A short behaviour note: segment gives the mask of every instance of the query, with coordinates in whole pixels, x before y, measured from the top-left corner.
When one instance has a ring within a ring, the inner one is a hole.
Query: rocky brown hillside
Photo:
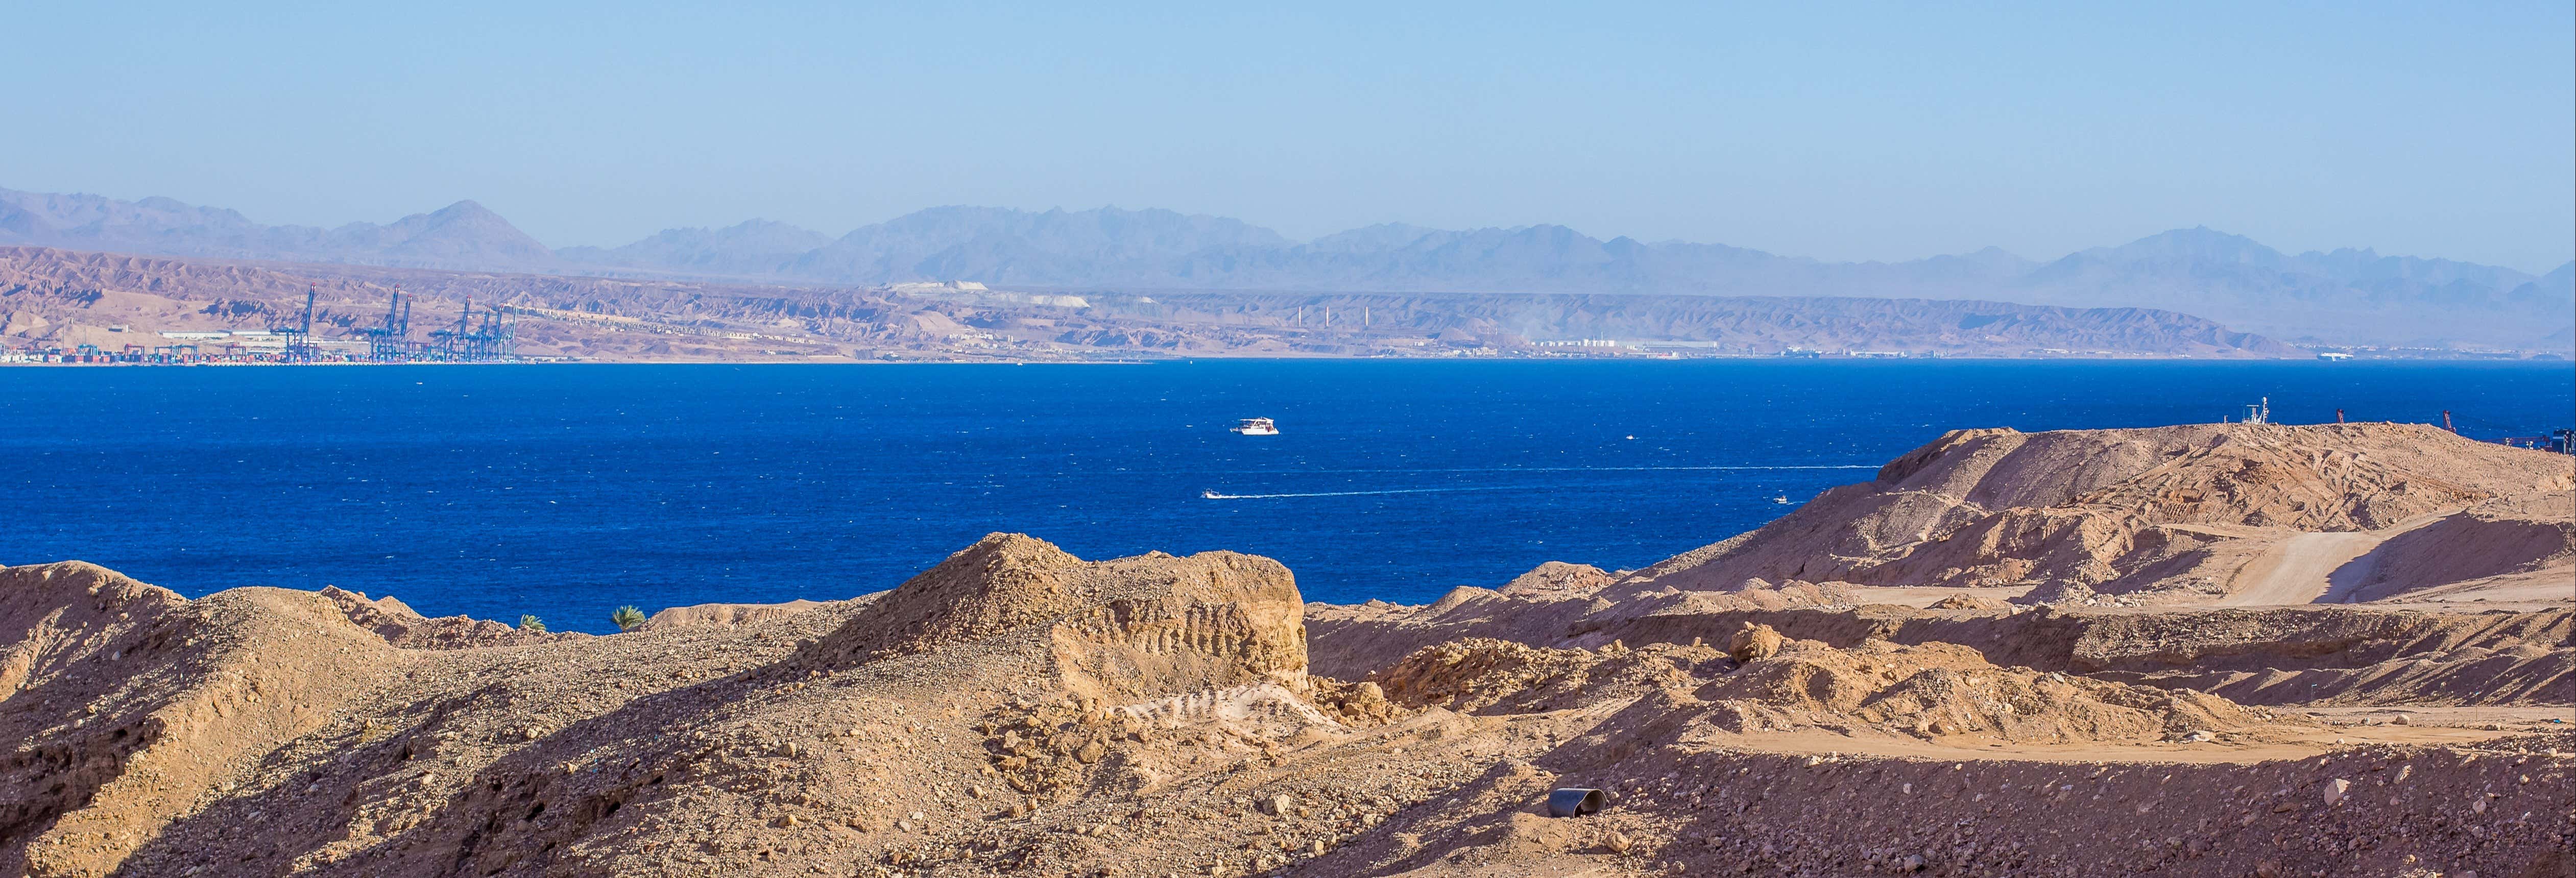
[[[1902,459],[1841,502],[1906,490],[2004,510],[2078,505],[2152,526],[2410,528],[2363,587],[2402,600],[2275,606],[2000,602],[2020,586],[1887,586],[1847,580],[1686,591],[1677,577],[1761,540],[1623,576],[1565,563],[1423,607],[1306,605],[1277,561],[1227,552],[1085,561],[1033,537],[995,533],[892,589],[794,605],[680,607],[624,635],[543,634],[467,618],[426,619],[391,597],[241,587],[192,600],[79,561],[0,569],[0,873],[51,876],[396,875],[803,875],[918,876],[1927,874],[2548,875],[2566,867],[2576,782],[2574,595],[2493,603],[2410,588],[2448,536],[2545,513],[2558,462],[2458,449],[2380,425],[2346,428],[1959,434]],[[2360,459],[2291,478],[2216,478],[2322,439]],[[2301,485],[2313,477],[2351,491],[2392,478],[2415,488],[2319,508]],[[1559,786],[1605,790],[1600,813],[1553,818],[1542,803]]]

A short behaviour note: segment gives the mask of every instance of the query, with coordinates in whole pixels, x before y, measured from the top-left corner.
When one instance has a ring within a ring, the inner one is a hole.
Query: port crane
[[[312,321],[318,286],[309,284],[300,324],[290,327],[274,327],[273,332],[285,338],[284,361],[292,363],[312,363],[316,349],[311,337]]]
[[[435,353],[434,359],[455,362],[485,362],[509,359],[515,352],[515,326],[503,319],[500,307],[488,305],[478,324],[470,296],[452,327],[433,331],[431,348]]]
[[[387,313],[380,325],[359,330],[359,334],[367,338],[369,348],[368,359],[383,362],[411,360],[415,346],[408,341],[409,327],[409,301],[400,285],[396,284],[393,288]]]

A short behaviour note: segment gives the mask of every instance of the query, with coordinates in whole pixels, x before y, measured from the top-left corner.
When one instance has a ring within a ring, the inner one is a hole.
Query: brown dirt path
[[[2329,580],[2337,569],[2371,551],[2386,535],[2363,532],[2359,533],[2301,533],[2278,542],[2241,568],[2226,597],[2217,602],[2222,606],[2254,606],[2314,603],[2329,591]]]

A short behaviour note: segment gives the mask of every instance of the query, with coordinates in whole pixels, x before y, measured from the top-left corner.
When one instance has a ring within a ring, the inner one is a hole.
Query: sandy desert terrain
[[[393,598],[241,587],[193,600],[76,560],[0,568],[0,873],[54,876],[384,875],[1331,876],[1927,875],[2564,876],[2576,824],[2576,461],[2405,425],[2226,425],[2051,433],[1956,431],[1761,528],[1632,572],[1556,563],[1423,606],[1307,604],[1277,561],[1227,552],[1084,561],[1032,536],[995,533],[902,584],[849,583],[844,600],[669,609],[632,634],[525,633],[487,620],[423,618]],[[1598,813],[1551,817],[1544,801],[1562,786],[1604,791]]]

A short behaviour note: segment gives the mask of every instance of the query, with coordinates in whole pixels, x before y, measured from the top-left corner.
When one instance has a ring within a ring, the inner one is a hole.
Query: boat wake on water
[[[1525,490],[1518,486],[1479,486],[1475,487],[1458,487],[1321,492],[1243,494],[1226,494],[1211,490],[1204,491],[1202,495],[1204,499],[1226,500],[1381,495],[1476,491]]]

